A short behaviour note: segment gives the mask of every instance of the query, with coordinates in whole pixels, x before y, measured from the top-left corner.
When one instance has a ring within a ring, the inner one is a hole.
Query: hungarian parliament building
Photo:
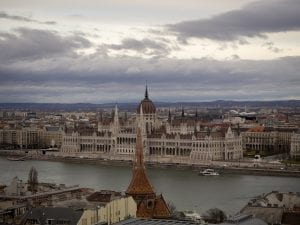
[[[195,161],[230,160],[237,160],[242,159],[243,155],[242,144],[242,137],[231,130],[231,126],[215,127],[203,127],[197,119],[197,114],[193,118],[185,116],[183,110],[181,116],[173,119],[170,112],[167,120],[159,119],[156,112],[156,107],[149,97],[148,91],[146,86],[144,99],[140,103],[133,118],[120,118],[117,105],[114,110],[113,117],[108,119],[99,118],[97,130],[77,129],[65,129],[62,136],[60,154],[66,156],[126,160],[132,160],[135,153],[137,126],[139,122],[143,125],[142,133],[144,154],[146,160],[150,161],[179,163],[187,161]]]

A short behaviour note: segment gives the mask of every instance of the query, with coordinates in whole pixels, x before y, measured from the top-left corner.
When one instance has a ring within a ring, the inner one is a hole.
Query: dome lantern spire
[[[143,100],[140,103],[137,110],[137,114],[141,113],[140,112],[140,108],[142,107],[143,113],[145,115],[151,114],[155,114],[156,112],[156,108],[152,101],[149,98],[147,82],[146,83],[145,92],[145,96]]]
[[[145,98],[148,99],[149,97],[148,92],[147,81],[146,81],[145,94]]]

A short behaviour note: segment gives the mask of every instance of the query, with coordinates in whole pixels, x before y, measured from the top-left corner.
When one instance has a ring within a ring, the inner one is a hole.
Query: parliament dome
[[[145,98],[141,101],[137,109],[137,113],[139,114],[142,106],[142,110],[143,114],[155,114],[156,112],[156,108],[153,102],[149,99],[148,90],[147,85],[146,87],[145,94]]]

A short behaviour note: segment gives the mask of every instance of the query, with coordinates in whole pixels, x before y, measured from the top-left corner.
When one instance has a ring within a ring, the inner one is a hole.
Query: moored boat
[[[204,171],[199,172],[199,175],[208,176],[216,176],[220,174],[213,169],[207,168],[209,169],[202,170]]]
[[[7,160],[14,161],[25,161],[26,157],[27,156],[23,156],[18,158],[12,157],[7,157]]]

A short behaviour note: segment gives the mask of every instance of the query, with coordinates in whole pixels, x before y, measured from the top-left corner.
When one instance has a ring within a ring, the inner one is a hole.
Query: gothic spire
[[[144,168],[143,155],[143,145],[141,132],[141,128],[139,126],[137,131],[136,146],[136,159],[135,164],[136,168]]]
[[[139,124],[138,122],[137,129],[136,144],[135,157],[133,165],[133,176],[131,181],[126,191],[126,194],[131,195],[134,197],[137,196],[142,195],[140,196],[148,195],[153,196],[155,193],[151,184],[146,174],[145,169],[143,158],[144,158],[143,147],[142,131],[140,122]]]
[[[116,103],[114,113],[114,121],[115,123],[118,122],[119,119],[118,114],[118,108]]]
[[[100,121],[102,124],[103,120],[103,111],[101,109],[100,114]]]
[[[143,143],[142,136],[143,122],[143,111],[141,106],[140,110],[140,114],[137,126],[136,146],[135,159],[135,167],[138,168],[144,168],[143,155]]]
[[[168,122],[171,122],[171,112],[169,107],[168,118]]]
[[[182,111],[181,116],[183,119],[185,115],[184,108],[182,105]]]
[[[195,123],[194,130],[194,134],[196,135],[198,131],[197,132],[197,127]]]
[[[147,81],[146,81],[145,94],[145,98],[148,99],[149,97],[148,92]]]
[[[144,135],[145,129],[143,112],[143,108],[141,107],[140,106],[139,116],[138,114],[137,121],[137,128],[141,130],[141,134],[142,132]]]
[[[133,166],[133,172],[132,179],[125,193],[128,196],[132,196],[137,204],[137,217],[148,218],[166,218],[170,217],[170,211],[165,201],[161,195],[157,196],[154,190],[146,173],[143,158],[144,155],[143,150],[142,127],[143,110],[140,106],[140,117],[138,121],[137,128],[136,145],[135,158]]]

